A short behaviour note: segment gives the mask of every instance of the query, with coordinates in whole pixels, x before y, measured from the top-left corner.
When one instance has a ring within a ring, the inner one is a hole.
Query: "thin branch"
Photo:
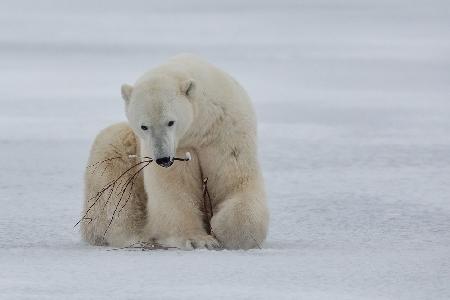
[[[87,201],[88,203],[93,200],[95,201],[88,207],[88,208],[83,216],[74,226],[75,227],[87,216],[90,211],[94,206],[100,199],[103,194],[110,188],[115,186],[118,181],[134,168],[143,164],[147,164],[144,166],[147,166],[151,161],[146,160],[148,161],[142,161],[138,163],[135,164],[124,171],[120,176],[115,179],[111,181],[99,191],[96,195],[92,197]]]
[[[125,183],[125,187],[122,189],[119,201],[117,203],[113,212],[113,214],[109,223],[103,235],[104,236],[105,236],[110,227],[112,223],[115,218],[116,213],[119,206],[122,200],[126,190],[129,185],[133,182],[134,185],[134,179],[143,169],[149,165],[152,161],[144,161],[145,165],[137,170]],[[126,203],[128,202],[130,197],[131,197],[132,193],[130,187],[130,191],[127,201],[126,199]]]
[[[115,156],[117,157],[113,157],[106,159],[103,160],[87,166],[86,168],[89,169],[98,165],[100,165],[106,162],[107,162],[117,159],[123,158],[123,156]]]
[[[204,221],[207,233],[212,236],[212,231],[211,220],[213,216],[213,210],[210,196],[207,185],[208,179],[209,178],[205,177],[202,182],[203,198],[203,205]]]
[[[250,237],[254,240],[258,248],[258,249],[262,249],[262,248],[258,242],[253,236],[251,233],[249,233]]]
[[[148,242],[141,242],[141,241],[131,244],[131,245],[119,248],[108,249],[107,251],[126,250],[131,250],[129,251],[138,250],[145,251],[162,250],[177,249],[177,247],[173,247],[165,246],[159,243],[154,240],[152,240]]]

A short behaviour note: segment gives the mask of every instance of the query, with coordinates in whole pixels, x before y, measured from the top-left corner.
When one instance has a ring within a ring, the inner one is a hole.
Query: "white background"
[[[150,299],[246,298],[293,299],[450,299],[450,1],[377,0],[233,1],[219,2],[202,0],[188,1],[3,1],[0,9],[0,299],[87,299],[91,298]],[[100,129],[124,119],[120,85],[125,82],[132,83],[143,72],[181,51],[199,54],[230,73],[242,83],[254,100],[259,120],[259,150],[268,192],[271,215],[270,233],[262,250],[240,251],[161,251],[145,252],[109,251],[81,243],[78,228],[72,229],[79,216],[83,197],[82,176],[91,142]]]

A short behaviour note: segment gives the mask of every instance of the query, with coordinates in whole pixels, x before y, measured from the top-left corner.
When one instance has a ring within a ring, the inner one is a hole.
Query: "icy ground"
[[[0,299],[88,299],[92,298],[145,299],[256,299],[450,299],[450,1],[379,0],[231,1],[137,1],[2,1],[0,8]],[[73,226],[79,216],[82,200],[82,175],[91,141],[101,128],[124,119],[119,87],[124,82],[132,82],[145,70],[180,52],[193,52],[201,55],[233,74],[247,89],[254,99],[260,123],[260,156],[266,180],[271,214],[270,234],[263,250],[241,251],[163,251],[145,252],[111,251],[83,244]]]

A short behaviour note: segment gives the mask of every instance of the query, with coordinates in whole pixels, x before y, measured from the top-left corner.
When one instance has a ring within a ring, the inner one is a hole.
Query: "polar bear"
[[[97,137],[92,147],[85,177],[85,199],[81,229],[84,240],[95,245],[126,246],[138,241],[156,241],[164,246],[185,249],[205,248],[246,249],[260,247],[266,236],[269,219],[263,179],[257,157],[257,132],[255,115],[248,94],[233,78],[220,69],[193,55],[185,54],[176,57],[144,74],[133,86],[124,83],[121,90],[128,122],[114,125],[103,130]],[[208,178],[208,188],[213,214],[210,224],[213,233],[208,234],[204,219],[203,178]],[[184,157],[188,151],[192,159],[187,162],[174,160],[175,157]],[[105,190],[112,181],[121,176],[120,183]],[[154,163],[142,163],[151,158]],[[142,166],[142,172],[136,172]]]

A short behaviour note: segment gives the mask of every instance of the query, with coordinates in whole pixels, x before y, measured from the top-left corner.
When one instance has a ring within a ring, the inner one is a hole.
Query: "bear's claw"
[[[213,237],[209,235],[200,235],[198,236],[190,237],[185,239],[181,239],[176,242],[176,247],[183,250],[206,249],[204,248],[211,250],[217,249],[221,249],[222,247],[221,243],[216,239]]]

